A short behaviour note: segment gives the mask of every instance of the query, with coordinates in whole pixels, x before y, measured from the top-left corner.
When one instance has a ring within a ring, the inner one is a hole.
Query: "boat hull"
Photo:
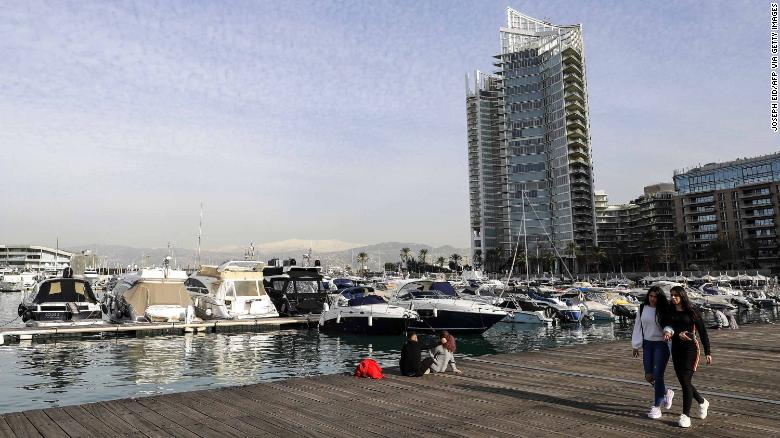
[[[323,321],[320,330],[327,333],[340,333],[355,334],[378,335],[395,335],[404,333],[409,327],[412,320],[408,318],[401,317],[393,318],[375,316],[371,318],[371,322],[369,325],[369,317],[365,315],[357,315],[355,316],[343,316],[338,320],[334,317]]]
[[[533,324],[552,324],[553,320],[540,311],[514,311],[501,320],[501,322],[510,323]]]
[[[419,313],[421,320],[411,322],[409,329],[422,332],[434,332],[443,330],[447,330],[451,333],[460,334],[468,333],[479,334],[484,332],[503,319],[507,316],[506,314],[494,313],[487,313],[456,311],[438,309],[435,316],[431,311],[426,312],[424,309],[414,309]]]

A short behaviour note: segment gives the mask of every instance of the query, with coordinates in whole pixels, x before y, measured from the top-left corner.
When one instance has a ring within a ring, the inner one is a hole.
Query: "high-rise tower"
[[[494,56],[497,70],[493,76],[477,72],[473,88],[467,86],[467,111],[472,255],[482,253],[482,259],[509,257],[518,241],[525,240],[531,256],[539,245],[541,251],[556,253],[564,259],[595,246],[596,234],[587,90],[581,25],[559,26],[528,17],[508,7],[508,24],[500,29],[500,53]]]

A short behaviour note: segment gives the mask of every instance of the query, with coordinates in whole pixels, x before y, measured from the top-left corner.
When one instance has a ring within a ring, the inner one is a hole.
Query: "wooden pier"
[[[103,323],[87,325],[66,327],[25,327],[0,329],[0,345],[22,341],[39,341],[89,336],[100,336],[107,337],[125,335],[136,336],[170,334],[199,333],[208,333],[232,331],[251,331],[277,327],[281,328],[304,327],[317,327],[319,315],[307,315],[305,316],[223,320],[211,320],[187,324],[182,322],[148,323],[131,323],[117,324]]]
[[[672,408],[658,421],[646,417],[652,395],[651,388],[643,379],[641,359],[634,359],[627,341],[563,347],[549,350],[458,359],[463,375],[449,373],[413,378],[400,377],[395,369],[386,370],[385,380],[358,379],[344,374],[295,379],[279,382],[103,402],[0,415],[0,437],[85,437],[89,436],[178,437],[301,436],[319,437],[408,436],[497,437],[544,436],[633,437],[683,435],[715,437],[780,436],[780,325],[757,325],[712,333],[714,366],[701,366],[694,382],[711,404],[707,420],[696,419],[697,406],[694,401],[692,426],[689,430],[676,427],[683,397],[678,391]],[[677,383],[670,365],[666,378],[676,390]]]

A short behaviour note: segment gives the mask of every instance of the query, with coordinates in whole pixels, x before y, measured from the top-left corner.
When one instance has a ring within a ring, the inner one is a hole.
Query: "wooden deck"
[[[80,437],[84,436],[183,437],[284,436],[339,437],[374,436],[456,436],[460,437],[573,436],[604,437],[685,435],[715,437],[780,437],[780,325],[763,325],[712,334],[714,366],[701,366],[694,382],[711,404],[707,420],[692,419],[693,426],[686,430],[675,426],[683,400],[678,391],[672,408],[660,421],[646,418],[652,388],[642,381],[641,359],[634,359],[626,341],[557,348],[543,351],[489,356],[458,360],[463,375],[448,374],[411,378],[400,377],[395,370],[386,370],[387,378],[377,381],[340,375],[293,379],[287,381],[104,402],[0,415],[0,437]],[[666,381],[677,384],[670,365]],[[696,402],[691,413],[696,417]]]
[[[243,331],[253,331],[277,327],[315,327],[318,323],[319,315],[307,315],[303,316],[224,320],[210,320],[186,324],[182,322],[148,323],[135,323],[113,324],[107,322],[90,325],[63,327],[24,327],[0,329],[0,345],[14,343],[24,340],[35,341],[72,338],[100,335],[107,337],[123,335],[138,336],[153,336],[163,334],[182,334],[190,332],[201,332],[205,333]]]

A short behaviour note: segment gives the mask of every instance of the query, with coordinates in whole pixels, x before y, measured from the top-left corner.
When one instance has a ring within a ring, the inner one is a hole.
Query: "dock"
[[[253,331],[271,328],[296,328],[317,327],[319,315],[305,315],[303,316],[262,318],[250,319],[212,320],[191,323],[177,322],[151,323],[132,323],[112,324],[108,322],[88,325],[63,327],[24,327],[0,329],[0,345],[15,343],[22,341],[40,341],[75,338],[87,336],[101,336],[105,337],[120,336],[151,336],[165,334],[204,333],[247,331]]]
[[[413,378],[401,377],[396,369],[387,369],[383,380],[362,379],[343,374],[291,379],[284,381],[44,409],[0,415],[0,437],[89,437],[93,436],[176,437],[303,436],[311,437],[402,436],[495,437],[542,436],[634,437],[679,435],[718,437],[780,436],[780,325],[748,325],[737,331],[727,330],[712,332],[713,366],[701,365],[693,382],[711,403],[707,420],[696,419],[697,406],[694,401],[691,429],[682,429],[676,426],[683,399],[678,390],[672,407],[659,421],[646,418],[653,389],[644,381],[641,360],[632,358],[628,340],[572,346],[538,351],[457,359],[462,375],[450,373]],[[667,370],[667,384],[679,389],[671,365]]]

